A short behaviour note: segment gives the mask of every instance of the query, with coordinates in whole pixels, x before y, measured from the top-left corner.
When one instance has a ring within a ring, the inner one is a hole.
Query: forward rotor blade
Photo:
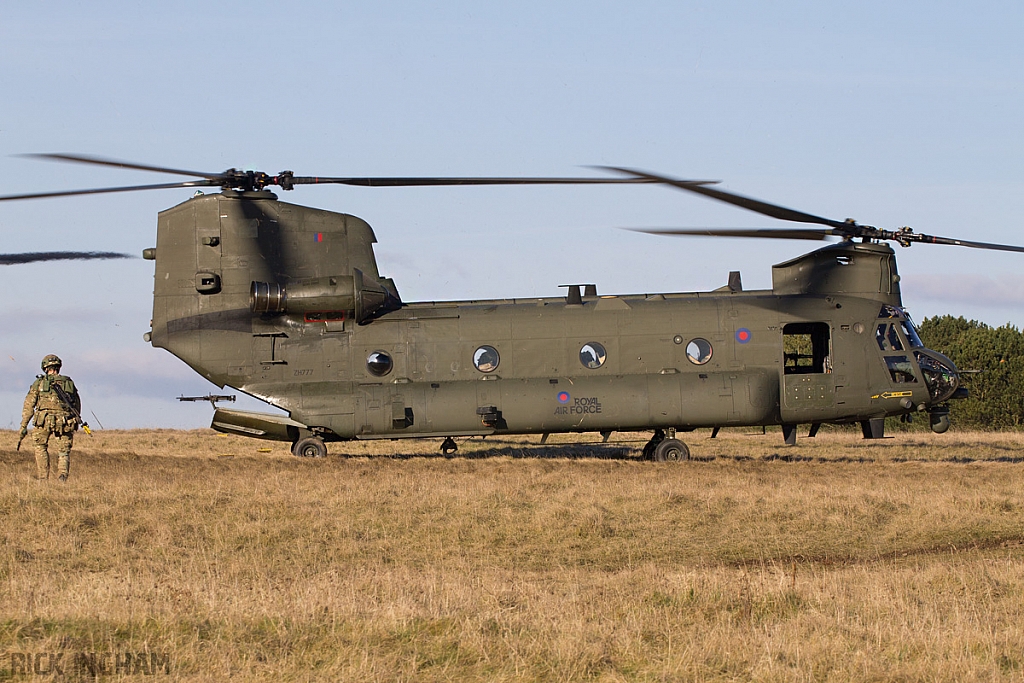
[[[30,153],[17,156],[55,161],[80,163],[84,164],[97,165],[164,173],[193,176],[210,179],[220,178],[221,174],[200,172],[147,165],[98,157],[60,153]]]
[[[392,177],[300,177],[291,178],[292,184],[339,184],[355,186],[378,187],[435,186],[531,185],[560,184],[636,184],[659,183],[659,180],[636,177],[620,179],[555,177]],[[691,181],[700,184],[710,184],[718,181]]]
[[[680,180],[633,169],[609,166],[601,168],[654,182],[658,182],[699,194],[771,217],[789,221],[825,225],[840,230],[842,235],[857,235],[857,225],[813,215],[740,195],[708,187],[688,181]]]
[[[222,183],[212,180],[196,180],[173,183],[90,189],[61,191],[0,196],[0,201],[4,201],[84,195],[138,191],[145,190],[182,188],[191,187],[219,187]]]
[[[1024,253],[1024,247],[1020,246],[997,244],[963,240],[918,234],[915,233],[915,238],[913,241],[924,243],[960,246],[981,249],[1007,251]]]
[[[117,259],[130,259],[135,257],[128,254],[109,252],[83,252],[62,251],[58,252],[31,252],[12,254],[0,254],[0,265],[10,265],[59,260],[94,260]]]
[[[677,236],[700,236],[791,239],[822,241],[831,236],[846,236],[837,230],[808,228],[804,229],[705,228],[626,228],[632,231],[656,235]]]

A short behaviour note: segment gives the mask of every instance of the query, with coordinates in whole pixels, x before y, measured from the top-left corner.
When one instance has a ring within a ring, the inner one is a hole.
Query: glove
[[[19,433],[19,437],[23,439],[27,435],[28,431],[26,427],[22,427]]]

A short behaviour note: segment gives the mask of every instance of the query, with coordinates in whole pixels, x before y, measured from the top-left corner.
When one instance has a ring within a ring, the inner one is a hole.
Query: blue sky
[[[626,165],[682,177],[722,180],[726,189],[829,217],[987,242],[1024,243],[1024,41],[1024,7],[1020,3],[882,2],[721,2],[281,3],[7,3],[0,21],[0,170],[4,194],[169,181],[171,176],[34,161],[13,155],[35,152],[73,152],[211,172],[235,166],[310,175],[578,175],[589,165]],[[381,271],[395,279],[406,301],[557,294],[561,282],[597,282],[602,293],[709,290],[725,284],[729,270],[741,270],[746,288],[770,287],[770,265],[803,253],[809,243],[664,238],[617,230],[626,226],[775,227],[776,221],[662,187],[449,188],[383,189],[312,187],[281,195],[289,201],[360,215],[375,227]],[[179,361],[141,341],[151,315],[152,263],[139,261],[1,267],[0,427],[17,426],[22,399],[44,353],[58,353],[104,427],[200,427],[209,424],[209,405],[176,403],[175,395],[205,393],[212,388]],[[155,242],[156,212],[187,199],[189,190],[0,203],[2,252],[96,249],[138,253]],[[948,313],[1000,324],[1024,325],[1024,255],[920,245],[899,251],[905,301],[917,318]]]

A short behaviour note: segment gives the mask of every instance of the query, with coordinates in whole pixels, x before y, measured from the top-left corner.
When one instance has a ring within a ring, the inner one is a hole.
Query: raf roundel
[[[742,344],[748,343],[751,339],[752,335],[749,329],[745,328],[739,328],[736,332],[735,337],[738,342]]]
[[[563,391],[557,394],[557,401],[561,404],[567,404],[570,399],[570,393]]]

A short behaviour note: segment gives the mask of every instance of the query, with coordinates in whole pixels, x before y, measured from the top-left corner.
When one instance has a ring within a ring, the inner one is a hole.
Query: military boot
[[[66,481],[69,475],[70,459],[70,452],[63,452],[58,455],[58,468],[59,475],[58,479],[62,483]]]

